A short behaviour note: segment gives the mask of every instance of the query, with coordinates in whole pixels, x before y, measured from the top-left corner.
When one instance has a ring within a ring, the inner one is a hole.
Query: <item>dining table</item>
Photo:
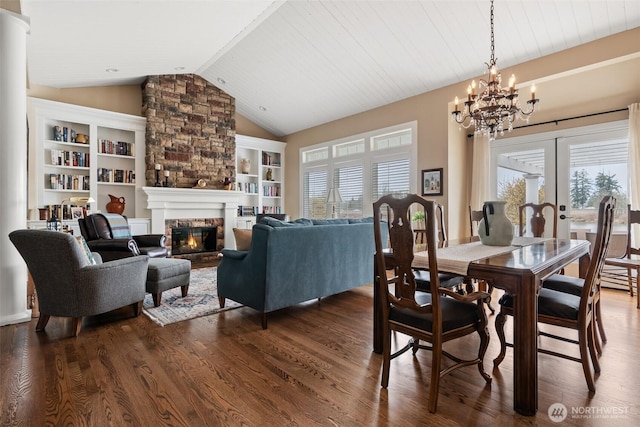
[[[528,416],[536,415],[538,407],[538,391],[537,296],[544,279],[558,272],[571,263],[578,261],[580,277],[584,278],[590,262],[589,252],[590,244],[587,240],[516,237],[510,246],[500,247],[486,246],[473,237],[446,241],[437,251],[438,271],[464,275],[468,279],[478,279],[506,292],[514,297],[513,364],[514,399],[513,408],[517,413]],[[383,332],[382,305],[383,301],[377,281],[378,272],[374,271],[374,322],[373,330],[374,352],[382,353]],[[427,252],[420,250],[420,245],[415,245],[413,267],[422,268],[428,266]],[[392,255],[392,248],[385,249],[385,254]]]

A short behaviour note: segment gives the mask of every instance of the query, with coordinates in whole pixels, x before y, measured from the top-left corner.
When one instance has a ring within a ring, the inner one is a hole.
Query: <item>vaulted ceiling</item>
[[[30,83],[60,88],[141,83],[147,75],[193,73],[200,75],[236,98],[236,111],[278,137],[384,105],[483,74],[490,55],[489,0],[470,0],[288,1],[240,0],[219,1],[91,0],[21,0],[21,11],[32,20],[28,42],[28,70]],[[497,0],[495,6],[495,47],[499,68],[506,72],[507,67],[640,26],[640,0],[511,0]]]

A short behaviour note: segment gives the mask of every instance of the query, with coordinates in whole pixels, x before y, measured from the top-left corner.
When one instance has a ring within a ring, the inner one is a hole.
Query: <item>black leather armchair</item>
[[[100,253],[104,261],[106,261],[139,255],[146,255],[153,258],[168,256],[168,251],[166,247],[166,236],[163,234],[157,234],[137,235],[130,238],[118,238],[114,239],[109,223],[103,215],[99,214],[92,214],[83,219],[78,220],[80,231],[91,251]]]

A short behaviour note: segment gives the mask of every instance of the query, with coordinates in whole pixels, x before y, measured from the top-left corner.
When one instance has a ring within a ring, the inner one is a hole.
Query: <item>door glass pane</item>
[[[613,231],[614,234],[626,234],[626,230],[628,195],[628,141],[624,139],[573,144],[569,145],[570,183],[570,230],[575,237],[583,239],[587,237],[586,232],[596,232],[598,206],[602,198],[606,195],[613,195],[616,199],[616,214]]]
[[[541,203],[545,201],[545,149],[535,149],[534,150],[516,151],[503,153],[498,156],[497,181],[497,199],[507,201],[506,212],[508,217],[515,226],[519,223],[519,206],[526,203]]]

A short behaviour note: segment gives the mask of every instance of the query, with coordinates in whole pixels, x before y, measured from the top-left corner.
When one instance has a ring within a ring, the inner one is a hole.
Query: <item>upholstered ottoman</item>
[[[184,298],[187,294],[190,280],[191,260],[172,258],[150,258],[148,266],[146,285],[146,292],[151,293],[156,307],[161,304],[161,300],[162,292],[180,286]]]

